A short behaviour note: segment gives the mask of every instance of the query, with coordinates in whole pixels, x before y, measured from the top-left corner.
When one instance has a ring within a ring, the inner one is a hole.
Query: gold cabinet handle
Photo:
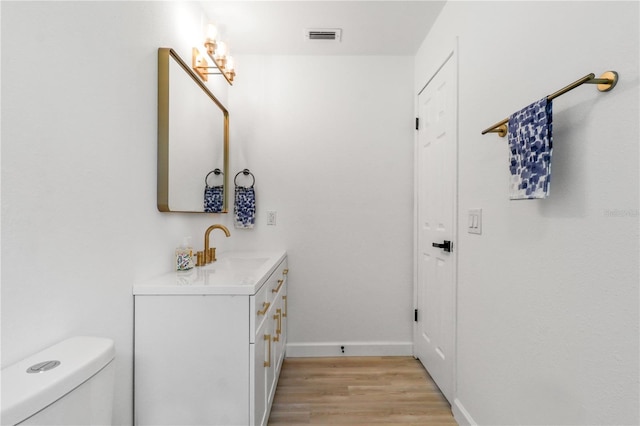
[[[264,360],[264,367],[270,367],[271,365],[271,335],[267,334],[264,335],[264,340],[267,341],[268,341],[268,358],[265,362]]]
[[[284,302],[284,312],[282,313],[282,317],[287,317],[287,313],[288,309],[287,304],[287,297],[285,294],[282,298]]]
[[[277,293],[280,289],[283,284],[284,280],[278,280],[278,284],[277,288],[273,289],[272,288],[272,293]]]
[[[289,269],[284,269],[282,273],[283,275],[287,275],[289,271]]]
[[[276,332],[276,336],[272,337],[274,342],[278,342],[279,341],[279,337],[281,333],[281,311],[282,310],[278,309],[276,311],[277,313],[273,315],[273,319],[277,321]]]
[[[277,319],[277,327],[276,332],[278,336],[282,333],[282,310],[280,309],[276,309],[276,315],[274,315],[274,319]]]
[[[257,315],[265,315],[268,310],[270,306],[270,302],[263,302],[263,310],[261,310],[257,311]]]

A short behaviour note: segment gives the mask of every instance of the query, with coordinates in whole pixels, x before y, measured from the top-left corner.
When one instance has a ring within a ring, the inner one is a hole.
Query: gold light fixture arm
[[[207,50],[207,55],[215,66],[210,66],[206,58],[200,53],[198,49],[194,47],[192,50],[192,69],[201,77],[203,81],[208,81],[208,75],[222,75],[228,81],[229,85],[233,85],[233,79],[235,76],[235,69],[225,73],[224,66],[224,60],[217,61]]]
[[[595,78],[595,74],[591,73],[581,78],[559,90],[547,96],[547,100],[550,101],[584,84],[597,84],[597,89],[602,92],[606,92],[612,90],[616,85],[618,81],[618,73],[614,71],[607,71],[598,78]],[[506,136],[508,130],[507,125],[509,118],[506,118],[482,131],[483,135],[487,133],[497,133],[501,137]]]

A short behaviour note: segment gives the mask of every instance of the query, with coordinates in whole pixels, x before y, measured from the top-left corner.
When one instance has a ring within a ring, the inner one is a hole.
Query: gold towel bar
[[[587,75],[559,90],[550,95],[547,96],[547,100],[550,101],[555,98],[583,84],[597,84],[598,90],[604,92],[612,90],[618,82],[618,74],[614,71],[607,71],[598,78],[597,79],[593,73]],[[497,133],[501,138],[507,135],[507,124],[510,118],[507,118],[482,131],[483,135],[487,133]]]

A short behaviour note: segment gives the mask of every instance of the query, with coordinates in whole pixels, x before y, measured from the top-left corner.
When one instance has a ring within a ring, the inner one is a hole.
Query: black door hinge
[[[419,119],[417,116],[415,119],[415,129],[418,130],[419,130]]]
[[[415,309],[414,312],[414,321],[417,322],[418,320],[418,309]]]

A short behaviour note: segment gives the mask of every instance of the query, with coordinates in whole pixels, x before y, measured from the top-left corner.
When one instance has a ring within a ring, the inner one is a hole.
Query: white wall
[[[219,221],[220,216],[158,213],[156,206],[157,110],[157,47],[173,47],[189,63],[191,48],[199,39],[203,18],[198,5],[186,2],[2,2],[2,367],[6,366],[72,335],[93,335],[114,338],[117,362],[115,424],[131,423],[132,369],[132,283],[172,269],[173,251],[185,235],[192,235],[199,246],[206,226]],[[226,103],[226,92],[216,89]]]
[[[413,126],[412,83],[412,57],[278,56],[237,56],[241,71],[229,95],[232,144],[243,149],[232,153],[232,176],[247,166],[256,176],[258,226],[253,231],[237,230],[231,237],[242,246],[285,247],[290,255],[290,291],[289,355],[339,354],[339,345],[345,345],[345,353],[411,353],[412,259],[412,146]],[[277,210],[277,226],[266,226],[266,210]],[[393,65],[394,75],[389,74],[388,63]]]
[[[257,177],[259,225],[253,230],[231,230],[232,238],[215,238],[218,248],[285,247],[291,255],[291,342],[300,345],[346,343],[400,347],[411,338],[412,130],[414,96],[438,64],[443,47],[460,36],[460,222],[468,208],[484,208],[484,235],[477,237],[460,232],[458,399],[478,424],[638,423],[638,3],[508,3],[449,3],[416,57],[415,78],[410,57],[237,57],[239,76],[227,95],[232,125],[232,174],[247,166]],[[2,363],[3,367],[69,336],[83,334],[113,337],[117,347],[116,424],[131,422],[132,283],[171,269],[174,246],[191,234],[197,247],[207,225],[217,222],[232,226],[231,215],[160,214],[156,209],[156,48],[171,45],[187,60],[204,19],[196,5],[182,2],[2,2]],[[480,130],[530,102],[591,71],[598,73],[610,68],[619,71],[622,79],[613,93],[601,94],[591,87],[582,87],[556,100],[552,196],[547,201],[508,202],[505,140],[494,135],[480,136]],[[278,211],[278,225],[267,228],[265,211]],[[545,267],[526,267],[533,255]]]
[[[457,417],[483,425],[550,424],[638,424],[639,255],[638,92],[639,10],[637,2],[449,2],[416,56],[415,94],[441,62],[446,49],[459,37],[459,218],[461,226],[459,243],[457,405],[468,412],[470,418]],[[591,72],[598,74],[610,69],[618,71],[621,79],[613,92],[601,93],[588,84],[554,100],[554,144],[550,199],[539,201],[508,201],[507,140],[492,134],[482,136],[480,132],[509,114]],[[469,235],[463,228],[469,208],[483,208],[483,235]]]

